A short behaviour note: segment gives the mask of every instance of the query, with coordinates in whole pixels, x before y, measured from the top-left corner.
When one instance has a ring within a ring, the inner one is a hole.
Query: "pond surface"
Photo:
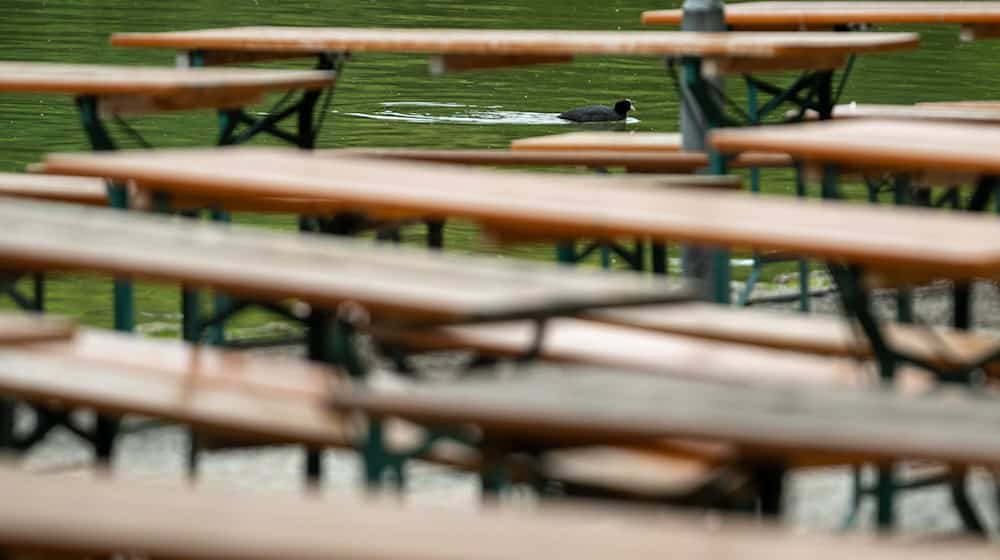
[[[678,100],[661,62],[651,58],[580,57],[575,63],[430,77],[425,57],[363,54],[348,62],[320,136],[320,147],[389,146],[459,148],[504,148],[515,138],[587,129],[587,125],[568,124],[555,117],[559,112],[579,105],[609,104],[625,96],[634,100],[640,111],[618,128],[643,131],[676,131]],[[642,10],[677,6],[673,0],[643,4],[616,0],[563,0],[555,3],[530,0],[468,1],[446,0],[343,0],[335,1],[213,0],[187,1],[145,0],[0,0],[0,40],[6,60],[173,65],[173,51],[111,48],[106,37],[115,31],[160,31],[246,25],[278,25],[613,29],[638,29]],[[956,26],[893,26],[884,30],[920,31],[923,45],[918,51],[864,56],[858,62],[841,100],[874,103],[910,103],[918,101],[1000,98],[1000,63],[996,59],[1000,41],[960,43]],[[87,150],[74,107],[68,97],[0,94],[0,171],[17,171],[50,151]],[[187,146],[212,144],[216,122],[209,112],[128,119],[135,131],[154,146]],[[87,281],[76,279],[55,291],[52,304],[95,323],[107,323],[104,307],[82,303],[80,291],[105,293]],[[468,228],[458,225],[449,229],[449,245],[479,251]],[[552,250],[535,246],[514,251],[519,255],[548,259]],[[768,184],[768,190],[790,190],[787,176],[776,174]],[[152,308],[173,311],[173,294],[167,303],[154,294]],[[739,97],[740,81],[731,78],[726,89]],[[125,147],[137,147],[112,126]],[[289,226],[290,220],[270,219],[275,226]],[[307,68],[307,62],[284,65]]]

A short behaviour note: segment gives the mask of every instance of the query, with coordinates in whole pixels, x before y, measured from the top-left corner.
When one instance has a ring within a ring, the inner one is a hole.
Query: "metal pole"
[[[728,294],[719,294],[721,282],[728,285],[728,253],[712,255],[717,252],[703,247],[684,246],[680,248],[683,274],[701,286],[700,290],[706,299],[723,299],[728,303]],[[720,0],[684,0],[683,7],[682,31],[696,31],[719,32],[725,31],[724,12],[724,2]],[[682,149],[686,151],[706,151],[706,135],[709,123],[696,104],[691,103],[689,99],[684,99],[681,104],[680,119],[680,128],[682,140]],[[721,91],[722,81],[720,77],[710,78],[713,85]],[[711,169],[702,171],[711,174]]]

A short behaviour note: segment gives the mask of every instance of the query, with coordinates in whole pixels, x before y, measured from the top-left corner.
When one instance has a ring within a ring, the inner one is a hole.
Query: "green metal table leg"
[[[565,242],[560,242],[556,244],[556,255],[558,263],[567,264],[576,264],[576,257],[575,242],[571,241],[567,241]]]
[[[897,314],[897,321],[904,323],[913,323],[913,304],[912,293],[910,289],[899,287],[896,292]],[[895,205],[900,206],[911,204],[911,184],[909,176],[904,173],[896,174],[893,191]]]
[[[893,464],[887,465],[880,465],[877,467],[876,496],[876,526],[879,531],[886,532],[893,530],[896,522],[895,517],[895,502],[894,498],[896,489]]]

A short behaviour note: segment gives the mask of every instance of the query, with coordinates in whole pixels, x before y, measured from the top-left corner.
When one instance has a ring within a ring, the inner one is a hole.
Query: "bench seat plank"
[[[854,103],[834,106],[833,118],[867,118],[967,122],[994,124],[1000,122],[1000,104],[987,102],[980,104],[959,104],[962,102],[949,102],[908,105],[876,104],[858,104]]]
[[[332,310],[347,301],[365,306],[374,321],[435,322],[498,320],[514,315],[533,316],[574,312],[592,306],[649,304],[690,298],[687,289],[670,288],[661,280],[630,274],[575,270],[537,263],[508,263],[489,258],[438,254],[317,235],[294,236],[244,227],[230,227],[78,206],[6,201],[0,204],[0,217],[6,225],[6,234],[0,238],[0,254],[6,267],[33,270],[68,270],[98,272],[183,283],[188,286],[218,288],[238,296],[276,300],[296,297]]]
[[[412,215],[468,218],[494,230],[548,239],[646,237],[653,239],[758,249],[775,249],[820,258],[827,258],[939,277],[1000,277],[1000,224],[988,216],[948,214],[927,209],[865,206],[833,201],[795,200],[784,197],[754,197],[744,193],[682,189],[646,188],[618,179],[547,174],[513,173],[407,162],[366,161],[361,158],[318,157],[288,150],[238,148],[232,149],[138,151],[109,154],[54,154],[45,159],[48,172],[115,177],[155,184],[172,192],[226,197],[251,196],[333,197],[361,211],[407,212]],[[833,121],[837,125],[864,125],[872,121]]]
[[[57,317],[13,312],[0,312],[0,345],[39,341],[63,340],[72,338],[76,332],[76,325],[70,320]]]
[[[400,160],[471,165],[541,167],[556,166],[568,166],[594,168],[606,168],[621,167],[628,171],[647,174],[656,173],[655,177],[632,177],[640,184],[662,184],[666,186],[689,186],[739,189],[742,185],[742,179],[733,175],[721,176],[697,175],[692,172],[708,166],[707,154],[699,153],[683,153],[679,152],[663,154],[616,151],[493,150],[391,149],[361,149],[317,150],[317,155],[352,155]],[[751,153],[748,158],[738,158],[733,167],[749,163],[777,164],[780,159],[791,165],[791,158],[756,158]]]
[[[733,521],[719,528],[718,523],[633,510],[551,507],[529,512],[489,508],[476,512],[409,506],[341,496],[268,495],[64,475],[39,476],[4,468],[0,473],[0,490],[15,507],[0,509],[0,546],[31,551],[95,555],[123,552],[153,557],[198,560],[239,557],[249,560],[352,558],[393,558],[397,560],[520,559],[536,557],[539,551],[556,549],[567,558],[661,558],[665,550],[677,559],[720,560],[733,558],[734,553],[748,560],[772,560],[778,558],[913,560],[928,560],[944,556],[958,560],[987,560],[995,557],[996,550],[987,544],[969,542],[883,541],[853,536],[794,535],[774,527],[751,526]]]
[[[872,372],[852,360],[839,360],[813,355],[666,334],[628,327],[574,319],[553,319],[547,323],[541,357],[548,360],[628,369],[660,374],[761,382],[848,385],[864,384]],[[412,348],[427,351],[474,349],[489,355],[516,357],[530,347],[535,329],[526,321],[497,324],[400,331],[376,331],[380,341],[404,344]]]
[[[330,398],[337,409],[362,411],[377,416],[394,416],[430,424],[472,424],[509,441],[546,442],[636,442],[669,437],[691,437],[735,444],[749,454],[775,458],[798,454],[809,454],[853,462],[921,459],[956,464],[1000,465],[1000,444],[995,435],[1000,416],[995,394],[973,396],[958,390],[916,395],[885,389],[839,389],[803,384],[734,383],[675,376],[624,376],[612,370],[591,370],[578,366],[561,369],[538,366],[503,379],[399,388],[337,387]]]
[[[145,340],[120,333],[83,329],[73,341],[38,344],[0,350],[0,392],[9,396],[49,403],[58,402],[69,408],[93,408],[110,414],[134,414],[154,417],[253,441],[271,443],[298,443],[319,446],[346,447],[353,439],[347,424],[337,422],[322,402],[331,374],[329,369],[297,360],[277,359],[192,347],[178,341]]]
[[[812,315],[752,309],[735,309],[713,304],[692,302],[667,306],[590,313],[585,316],[592,320],[674,334],[727,342],[748,344],[789,351],[866,359],[871,358],[872,354],[866,338],[852,329],[841,317],[826,315]],[[890,346],[904,352],[943,366],[967,364],[1000,346],[1000,338],[994,335],[961,331],[940,327],[921,327],[892,323],[883,326]],[[988,371],[995,375],[1000,374],[999,364],[989,364]]]

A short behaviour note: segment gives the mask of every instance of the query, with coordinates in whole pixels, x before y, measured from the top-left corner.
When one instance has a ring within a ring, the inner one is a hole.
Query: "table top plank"
[[[230,68],[183,68],[27,62],[0,62],[0,92],[63,93],[77,95],[143,95],[156,97],[195,94],[205,95],[215,91],[250,93],[303,88],[316,89],[329,86],[334,78],[332,72]]]
[[[870,119],[845,119],[839,120],[738,129],[719,130],[710,134],[708,143],[722,152],[760,151],[777,151],[788,154],[797,159],[814,162],[842,163],[853,168],[947,172],[985,175],[1000,174],[1000,160],[994,147],[1000,142],[1000,128],[971,123]]]
[[[278,51],[312,53],[329,51],[496,55],[627,55],[765,58],[839,52],[846,54],[913,48],[917,46],[918,36],[908,33],[870,34],[814,33],[700,33],[678,32],[449,29],[383,28],[344,28],[259,26],[152,33],[116,33],[111,36],[111,44],[116,46],[153,47],[192,50]]]
[[[245,227],[233,227],[87,207],[5,200],[0,206],[5,232],[0,241],[0,252],[5,268],[88,271],[182,283],[192,287],[216,288],[241,296],[277,300],[295,297],[331,310],[348,301],[363,305],[376,321],[437,322],[497,320],[512,315],[534,316],[568,312],[591,306],[650,303],[656,300],[672,301],[688,297],[687,290],[668,287],[663,281],[637,275],[590,270],[575,270],[539,263],[497,261],[493,258],[437,254],[399,247],[379,246],[360,240],[335,239],[324,235],[291,235]]]
[[[476,221],[496,231],[545,239],[647,237],[684,242],[758,249],[779,249],[820,258],[830,258],[914,273],[924,271],[935,277],[1000,277],[1000,223],[988,216],[951,214],[927,209],[882,207],[841,202],[752,196],[745,193],[641,186],[611,177],[568,176],[561,174],[500,172],[456,166],[313,155],[289,150],[254,148],[138,151],[101,154],[51,154],[45,161],[49,172],[133,179],[179,193],[233,197],[246,196],[334,197],[344,202],[345,207],[423,216],[460,217]],[[834,121],[861,124],[870,121]]]
[[[703,519],[625,509],[599,509],[550,505],[530,512],[519,508],[484,508],[476,511],[407,505],[339,495],[266,494],[181,485],[65,475],[35,475],[4,467],[0,472],[0,490],[15,507],[0,509],[0,544],[46,552],[106,555],[110,552],[139,553],[153,557],[192,559],[244,558],[250,560],[356,558],[393,558],[398,560],[519,559],[537,557],[540,550],[557,550],[560,556],[584,560],[602,558],[661,558],[666,550],[677,559],[722,560],[737,556],[750,560],[772,560],[808,557],[817,560],[837,560],[846,556],[860,560],[929,560],[945,557],[961,560],[995,559],[996,548],[979,542],[878,540],[872,537],[794,534],[775,527],[733,521],[706,523]]]
[[[699,438],[735,444],[751,455],[779,458],[800,453],[831,456],[846,461],[877,461],[904,458],[1000,466],[1000,443],[995,436],[1000,414],[995,395],[972,396],[961,390],[931,396],[870,387],[832,390],[807,384],[717,382],[681,376],[623,376],[611,370],[588,369],[580,366],[540,366],[507,378],[428,386],[336,388],[330,397],[336,409],[362,411],[380,416],[397,416],[428,424],[475,424],[499,437],[555,444],[581,441],[636,442],[665,437]]]
[[[771,28],[786,29],[790,27],[809,28],[851,24],[957,24],[962,25],[985,24],[1000,24],[1000,2],[978,1],[900,1],[769,1],[728,4],[725,8],[726,23],[736,29],[766,29]],[[645,11],[641,17],[642,23],[652,25],[680,25],[683,15],[680,9]]]

